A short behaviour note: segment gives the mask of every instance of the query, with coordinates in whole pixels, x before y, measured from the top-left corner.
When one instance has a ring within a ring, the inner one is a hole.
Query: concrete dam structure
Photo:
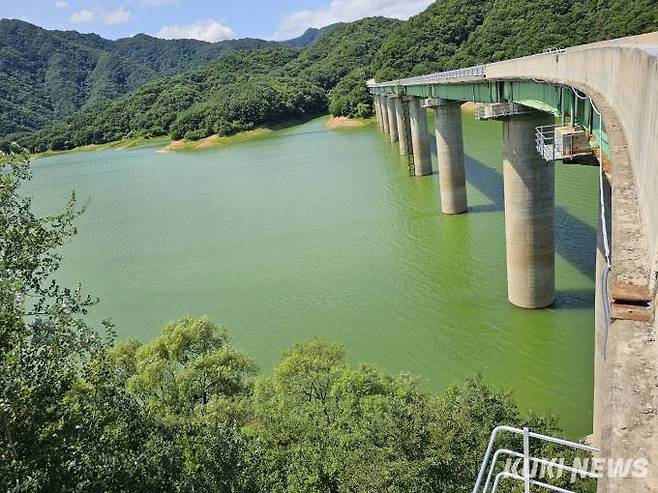
[[[508,299],[521,308],[536,309],[552,305],[555,295],[555,231],[555,160],[600,165],[600,216],[596,256],[596,298],[594,415],[592,443],[601,450],[601,457],[616,459],[648,459],[647,474],[640,477],[609,477],[604,474],[598,483],[598,492],[658,492],[658,346],[655,342],[658,262],[658,32],[576,47],[480,66],[379,83],[368,82],[379,126],[409,159],[410,175],[421,177],[432,173],[427,110],[434,112],[441,208],[444,214],[468,213],[460,104],[467,102],[478,103],[476,118],[502,120],[504,193]]]

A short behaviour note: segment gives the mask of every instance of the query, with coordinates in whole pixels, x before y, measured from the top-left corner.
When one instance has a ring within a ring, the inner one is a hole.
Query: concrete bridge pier
[[[387,116],[389,124],[389,136],[390,142],[397,142],[399,137],[398,126],[396,112],[396,108],[395,97],[391,96],[385,98],[386,100]]]
[[[437,100],[429,100],[428,104],[434,109],[434,116],[441,201],[442,213],[447,214],[458,214],[467,211],[467,200],[464,157],[464,145],[463,141],[461,103],[460,101]]]
[[[380,96],[380,110],[382,117],[382,124],[384,133],[388,135],[390,131],[388,113],[388,103],[387,105],[388,98],[385,96]]]
[[[379,128],[383,130],[382,114],[381,109],[380,101],[381,97],[377,95],[373,95],[373,107],[375,114],[377,123]]]
[[[408,141],[411,135],[410,124],[408,113],[405,116],[404,105],[408,103],[401,97],[396,97],[394,100],[396,112],[396,116],[398,131],[400,154],[402,156],[408,155],[410,147]]]
[[[427,116],[426,109],[420,105],[420,98],[414,97],[409,99],[410,128],[414,161],[415,175],[420,176],[428,175],[432,173],[431,151],[428,130]]]
[[[551,305],[555,298],[555,233],[554,210],[554,163],[545,161],[538,153],[535,146],[535,127],[552,124],[555,120],[551,114],[537,111],[503,118],[504,158],[503,162],[508,296],[511,303],[524,308],[541,308]]]

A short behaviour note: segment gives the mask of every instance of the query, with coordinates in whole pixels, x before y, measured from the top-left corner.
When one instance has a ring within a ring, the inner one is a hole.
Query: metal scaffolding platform
[[[590,146],[588,138],[585,132],[581,127],[575,126],[564,126],[551,125],[536,127],[536,147],[538,152],[545,161],[564,160],[571,160],[575,158],[592,155],[592,150]]]
[[[478,120],[486,120],[502,118],[510,116],[529,113],[535,111],[531,108],[518,104],[510,102],[502,102],[498,103],[492,103],[480,104],[476,106],[475,117]]]

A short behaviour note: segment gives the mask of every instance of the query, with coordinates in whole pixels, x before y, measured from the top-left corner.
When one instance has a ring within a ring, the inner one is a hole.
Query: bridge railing
[[[527,427],[521,429],[508,426],[498,426],[492,431],[486,452],[472,493],[495,493],[501,480],[510,479],[524,483],[524,493],[530,493],[530,485],[560,493],[575,493],[575,492],[533,479],[531,472],[531,464],[539,464],[560,470],[567,471],[580,476],[595,479],[599,478],[598,474],[579,467],[571,467],[558,462],[547,460],[530,455],[530,438],[563,446],[572,449],[585,451],[591,453],[600,453],[599,449],[591,446],[529,431]],[[492,455],[497,435],[504,432],[522,435],[523,439],[523,453],[505,449],[499,449]],[[501,455],[505,455],[522,459],[523,465],[522,476],[506,470],[501,471],[494,477],[497,462]]]
[[[476,78],[486,78],[486,64],[447,71],[434,73],[426,75],[400,79],[379,83],[369,82],[368,87],[387,87],[401,85],[411,85],[431,83],[453,79]]]
[[[425,75],[400,79],[378,83],[371,81],[368,82],[368,87],[388,87],[404,85],[416,85],[429,84],[454,79],[481,78],[486,78],[487,72],[487,64],[481,64],[479,65],[446,71],[433,73]],[[528,58],[565,53],[567,50],[563,48],[549,48],[540,53],[507,60],[505,62],[517,60],[524,58]]]

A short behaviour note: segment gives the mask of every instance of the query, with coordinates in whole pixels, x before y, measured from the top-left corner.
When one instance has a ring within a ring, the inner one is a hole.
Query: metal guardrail
[[[438,72],[426,75],[401,79],[379,83],[368,81],[368,87],[386,87],[402,85],[416,85],[448,80],[452,79],[475,78],[486,78],[486,65],[478,65],[476,66],[458,69],[442,72]]]
[[[537,152],[540,154],[545,161],[553,161],[562,159],[562,150],[561,146],[556,145],[555,138],[555,125],[550,125],[548,126],[544,126],[536,127],[536,134],[535,139]]]
[[[573,134],[557,138],[556,134],[557,130],[560,126],[556,125],[536,126],[535,135],[536,149],[545,161],[566,160],[573,159],[577,157],[591,155],[592,151],[590,146],[579,146],[574,141]],[[582,127],[574,127],[574,130],[579,133],[583,133]]]
[[[529,443],[531,438],[564,446],[570,448],[595,453],[601,453],[598,448],[558,438],[531,432],[527,427],[522,429],[506,426],[498,426],[492,432],[474,488],[471,493],[488,493],[498,460],[501,455],[508,455],[523,459],[523,475],[514,474],[508,471],[503,470],[495,476],[491,492],[495,493],[501,480],[507,478],[524,483],[525,493],[529,493],[531,485],[561,493],[577,493],[572,491],[542,482],[531,477],[530,468],[530,463],[537,463],[578,474],[583,477],[598,478],[598,475],[583,469],[569,466],[556,462],[531,456]],[[492,455],[496,438],[500,432],[519,434],[523,436],[523,453],[500,448]],[[486,479],[483,489],[481,484],[485,479],[486,472]]]
[[[477,78],[486,79],[488,63],[474,66],[413,77],[399,79],[377,83],[373,81],[368,81],[367,86],[371,88],[384,87],[390,87],[406,85],[417,85],[428,84],[455,79]],[[568,51],[563,48],[548,48],[541,53],[505,60],[504,62],[562,53]]]
[[[476,106],[475,115],[476,120],[482,120],[497,119],[503,117],[531,113],[534,109],[512,102],[498,102],[500,103],[479,104]]]

